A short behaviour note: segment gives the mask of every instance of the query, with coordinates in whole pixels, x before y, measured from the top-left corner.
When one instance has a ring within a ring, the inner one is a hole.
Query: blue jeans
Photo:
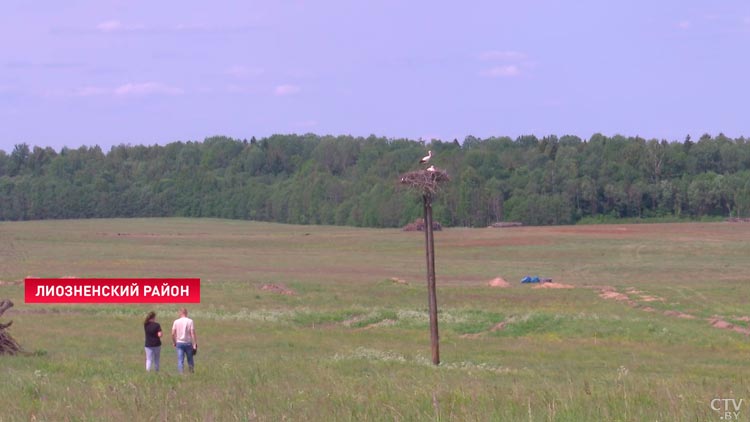
[[[160,346],[155,347],[145,347],[146,361],[146,370],[149,371],[153,368],[158,373],[160,366]]]
[[[192,343],[179,343],[179,341],[176,345],[177,355],[178,362],[177,363],[179,373],[183,373],[184,367],[184,359],[186,355],[190,372],[193,373],[194,369],[193,348]]]

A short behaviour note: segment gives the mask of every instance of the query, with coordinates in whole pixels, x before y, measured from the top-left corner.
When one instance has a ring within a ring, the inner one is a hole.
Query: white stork
[[[432,157],[432,152],[430,149],[428,152],[428,155],[424,157],[420,160],[420,164],[424,164],[428,162]]]
[[[432,165],[426,169],[426,171],[430,172],[434,172],[436,171],[436,167],[435,169],[434,165]]]

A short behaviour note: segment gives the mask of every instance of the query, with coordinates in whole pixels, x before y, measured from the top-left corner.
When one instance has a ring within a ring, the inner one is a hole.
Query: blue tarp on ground
[[[540,278],[537,276],[526,276],[521,279],[521,283],[538,283],[540,282]]]

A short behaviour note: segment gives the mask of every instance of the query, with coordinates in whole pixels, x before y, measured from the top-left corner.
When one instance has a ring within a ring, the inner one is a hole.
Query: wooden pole
[[[425,234],[426,250],[429,313],[431,340],[432,361],[434,365],[440,364],[439,351],[439,342],[437,312],[435,265],[434,243],[432,217],[432,199],[431,194],[427,193],[423,195],[424,207]]]

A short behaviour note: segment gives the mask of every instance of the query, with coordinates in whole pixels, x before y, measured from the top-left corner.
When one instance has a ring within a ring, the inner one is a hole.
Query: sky
[[[198,141],[217,135],[245,138],[294,133],[421,139],[462,140],[467,136],[576,135],[586,139],[595,133],[682,141],[688,135],[750,136],[750,2],[739,0],[526,1],[306,0],[161,0],[2,0],[0,7],[0,149],[9,152],[19,143],[56,148],[100,145],[106,152],[115,144],[165,144],[176,141]]]

